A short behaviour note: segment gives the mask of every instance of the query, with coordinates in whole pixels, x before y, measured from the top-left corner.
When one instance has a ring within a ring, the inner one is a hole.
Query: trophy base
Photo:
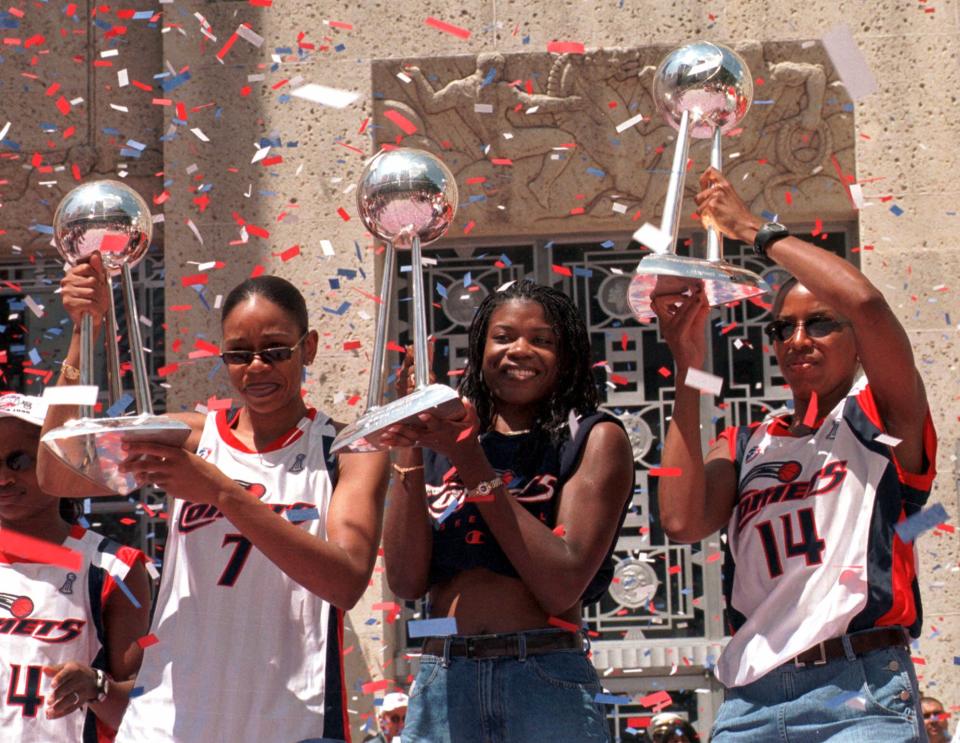
[[[455,390],[443,384],[431,384],[387,404],[371,408],[357,420],[343,429],[334,441],[331,451],[336,452],[343,448],[353,452],[368,452],[379,451],[389,448],[379,443],[379,439],[384,429],[396,424],[405,422],[421,413],[429,411],[441,418],[450,417],[463,410],[462,404]]]
[[[656,316],[651,307],[651,296],[668,293],[689,294],[695,285],[702,283],[710,306],[718,306],[766,293],[771,289],[764,280],[754,272],[733,265],[723,260],[715,261],[669,254],[652,254],[642,259],[632,279],[628,292],[628,301],[635,319],[643,321],[652,319]]]
[[[85,418],[72,421],[61,427],[48,432],[41,438],[41,445],[85,479],[119,495],[126,495],[139,488],[131,474],[119,472],[118,467],[128,456],[123,449],[124,443],[145,442],[181,447],[190,435],[191,429],[187,424],[162,416],[142,415],[134,417],[97,419]]]

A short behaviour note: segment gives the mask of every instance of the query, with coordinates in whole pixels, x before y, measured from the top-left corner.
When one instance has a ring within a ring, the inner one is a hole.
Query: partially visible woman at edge
[[[915,367],[909,338],[880,292],[853,266],[834,254],[785,233],[785,228],[752,215],[728,182],[712,168],[703,175],[697,201],[701,215],[727,235],[747,243],[794,275],[777,291],[766,330],[781,371],[793,394],[793,413],[726,430],[704,458],[700,447],[699,391],[681,384],[690,369],[702,368],[706,354],[705,323],[710,309],[700,288],[688,296],[667,293],[652,300],[662,332],[675,358],[678,386],[662,463],[682,473],[660,483],[659,506],[665,532],[674,540],[693,543],[725,527],[728,553],[724,568],[728,618],[734,634],[714,669],[727,690],[711,739],[712,743],[819,741],[838,743],[869,740],[896,743],[922,740],[917,681],[908,649],[909,638],[919,636],[922,620],[913,544],[901,541],[894,528],[924,505],[934,478],[936,440],[921,377]]]
[[[60,500],[42,491],[37,481],[36,458],[47,403],[41,398],[12,393],[0,395],[0,533],[13,532],[67,548],[80,556],[79,567],[65,567],[0,549],[0,740],[24,743],[105,743],[112,741],[131,693],[143,653],[137,641],[147,633],[151,598],[143,553],[76,524],[79,502]],[[133,600],[120,588],[121,581]]]
[[[164,556],[164,568],[152,632],[159,642],[147,648],[137,683],[143,692],[133,698],[117,737],[123,743],[236,741],[349,739],[341,650],[343,611],[353,606],[368,586],[379,540],[387,465],[387,456],[374,454],[331,456],[330,449],[338,424],[303,403],[301,383],[304,369],[317,354],[318,333],[309,329],[305,300],[292,284],[277,277],[263,276],[242,282],[225,299],[222,310],[223,362],[242,407],[236,410],[172,416],[190,423],[193,432],[183,449],[147,444],[130,445],[124,467],[140,484],[153,483],[175,498]],[[69,384],[79,357],[77,323],[88,312],[100,323],[107,305],[105,279],[99,255],[71,269],[62,282],[64,305],[76,325],[60,383]],[[40,459],[40,476],[46,488],[63,498],[90,495],[82,484],[50,456]],[[76,412],[52,407],[46,427],[59,425]]]
[[[474,741],[607,741],[609,734],[602,706],[593,701],[601,686],[586,653],[587,643],[580,627],[582,605],[599,600],[612,579],[611,555],[633,487],[632,449],[620,422],[598,409],[598,397],[591,369],[589,336],[577,307],[561,291],[523,280],[486,297],[469,328],[469,361],[459,388],[466,410],[459,420],[442,420],[424,413],[417,425],[393,426],[383,440],[395,447],[395,476],[387,509],[384,545],[388,584],[400,596],[411,600],[429,594],[430,616],[455,619],[456,635],[427,638],[409,702],[404,743],[470,743]],[[399,375],[401,395],[410,385],[412,367],[408,359]]]

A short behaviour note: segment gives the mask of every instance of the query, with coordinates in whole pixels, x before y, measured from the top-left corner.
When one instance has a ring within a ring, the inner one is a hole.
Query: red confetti
[[[572,276],[572,270],[567,267],[553,264],[551,268],[554,273],[564,276]]]
[[[361,686],[362,693],[367,694],[373,693],[384,690],[389,686],[390,681],[386,679],[377,681],[373,681],[365,683]]]
[[[169,375],[177,371],[179,367],[179,363],[172,363],[157,368],[156,372],[158,376],[164,377]]]
[[[648,473],[650,477],[678,477],[682,475],[682,469],[678,467],[657,467],[649,469]]]
[[[386,110],[384,116],[392,122],[408,136],[417,132],[417,127],[407,118],[397,111],[393,110]]]
[[[206,285],[209,278],[207,274],[202,273],[196,274],[184,276],[181,279],[182,286],[187,287],[198,285]]]
[[[548,617],[548,624],[571,632],[577,632],[581,629],[580,625],[569,622],[556,617]]]
[[[430,26],[438,30],[455,36],[462,39],[468,39],[472,35],[470,31],[464,28],[447,23],[433,17],[429,17],[425,20],[426,25]]]
[[[280,259],[284,262],[288,261],[295,257],[299,256],[301,252],[301,249],[299,245],[295,245],[283,251],[279,255]]]
[[[585,54],[585,45],[581,42],[561,41],[552,41],[547,44],[547,49],[548,53],[563,54]]]
[[[11,563],[10,557],[19,558],[25,561],[55,565],[79,572],[82,564],[82,557],[80,553],[50,542],[24,535],[5,528],[0,534],[0,554],[4,555],[7,561]]]
[[[342,207],[338,207],[337,213],[341,218],[344,222],[349,222],[351,218],[348,212]]]
[[[145,649],[160,642],[155,635],[151,633],[138,639],[136,642],[143,649]]]
[[[361,342],[358,340],[354,340],[350,341],[343,342],[343,350],[347,351],[350,350],[358,350],[361,346]]]
[[[814,428],[817,419],[818,411],[818,399],[815,390],[811,395],[803,420],[803,424],[809,428]]]

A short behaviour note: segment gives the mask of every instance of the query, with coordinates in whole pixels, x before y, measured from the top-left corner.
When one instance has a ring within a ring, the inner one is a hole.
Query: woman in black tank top
[[[419,674],[411,690],[404,741],[447,741],[610,740],[602,707],[594,700],[601,687],[585,652],[587,644],[580,626],[582,603],[597,600],[610,583],[610,557],[633,485],[632,450],[622,426],[615,418],[599,411],[585,324],[573,301],[557,290],[522,280],[486,297],[470,328],[469,361],[459,388],[466,412],[455,421],[422,414],[418,425],[394,426],[383,439],[394,448],[394,481],[388,502],[384,544],[388,583],[397,594],[410,600],[429,594],[430,615],[446,630],[425,640]],[[398,393],[405,394],[412,369],[409,358],[399,373]]]

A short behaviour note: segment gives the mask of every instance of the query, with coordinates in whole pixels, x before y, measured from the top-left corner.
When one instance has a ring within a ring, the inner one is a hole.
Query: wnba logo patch
[[[304,462],[306,455],[302,453],[297,455],[296,456],[295,461],[289,470],[289,472],[294,473],[298,473],[304,471]]]

